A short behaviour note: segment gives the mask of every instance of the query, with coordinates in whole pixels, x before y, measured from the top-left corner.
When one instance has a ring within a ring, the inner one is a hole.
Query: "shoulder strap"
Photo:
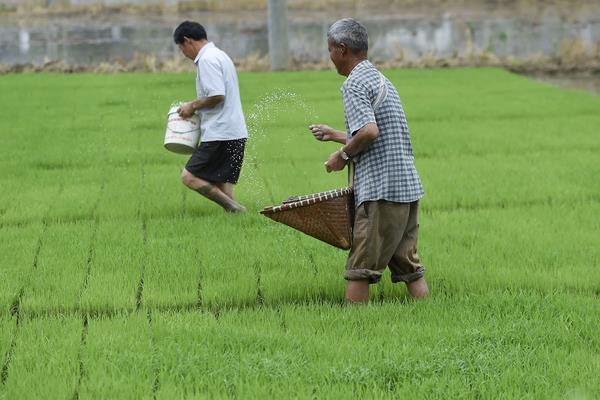
[[[386,98],[388,93],[388,90],[385,76],[380,72],[379,73],[380,79],[379,90],[378,94],[372,105],[374,110],[377,110]],[[348,164],[348,183],[349,187],[353,187],[354,183],[354,162],[350,161]]]
[[[379,92],[374,102],[373,103],[373,110],[377,110],[383,102],[387,96],[388,92],[387,84],[386,83],[386,79],[383,74],[379,71],[380,79]]]

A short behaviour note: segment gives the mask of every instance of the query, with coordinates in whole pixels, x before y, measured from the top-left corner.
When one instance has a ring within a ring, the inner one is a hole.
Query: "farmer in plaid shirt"
[[[427,297],[428,287],[424,277],[424,270],[417,253],[418,219],[418,204],[424,193],[416,168],[407,124],[400,98],[394,86],[367,60],[368,36],[366,27],[351,18],[336,21],[328,30],[328,48],[331,59],[340,75],[348,76],[342,87],[347,132],[338,131],[326,125],[318,124],[309,127],[316,139],[323,141],[334,141],[344,145],[341,149],[332,154],[325,164],[327,172],[342,170],[351,160],[355,164],[354,185],[356,211],[355,216],[352,248],[348,257],[345,277],[347,281],[346,300],[352,303],[364,303],[368,301],[369,285],[379,281],[386,267],[390,268],[392,282],[405,282],[410,295],[415,298]]]

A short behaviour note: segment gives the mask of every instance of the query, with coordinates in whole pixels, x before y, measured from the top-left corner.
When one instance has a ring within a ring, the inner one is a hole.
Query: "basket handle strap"
[[[380,79],[379,92],[377,96],[372,105],[373,109],[373,110],[377,110],[386,98],[388,94],[388,90],[385,76],[380,72],[379,71]]]
[[[385,76],[379,71],[379,76],[380,80],[379,85],[379,92],[377,96],[372,105],[374,111],[378,109],[383,102],[387,98],[388,90]],[[348,164],[348,186],[353,188],[354,182],[354,173],[355,169],[354,162],[350,161]]]

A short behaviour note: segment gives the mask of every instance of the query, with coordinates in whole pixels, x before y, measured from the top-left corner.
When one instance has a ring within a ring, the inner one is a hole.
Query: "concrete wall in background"
[[[63,6],[101,5],[109,6],[124,5],[175,5],[184,2],[181,0],[0,0],[0,5],[12,7],[20,6],[25,8],[32,7]]]

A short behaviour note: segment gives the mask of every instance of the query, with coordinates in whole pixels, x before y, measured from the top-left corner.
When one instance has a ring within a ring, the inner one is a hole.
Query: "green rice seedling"
[[[141,180],[141,168],[136,164],[132,164],[127,161],[123,161],[123,164],[116,165],[112,165],[110,169],[110,177],[104,185],[102,193],[100,195],[102,200],[98,204],[95,213],[101,220],[107,220],[134,221],[140,211],[140,200],[142,195]]]
[[[31,277],[24,288],[22,303],[22,309],[26,312],[47,312],[51,310],[63,312],[77,308],[81,293],[90,265],[93,261],[90,253],[91,239],[93,227],[91,222],[81,222],[72,224],[53,224],[47,227],[42,238],[42,244],[36,265],[31,268]]]
[[[216,308],[245,305],[254,305],[261,302],[260,283],[261,266],[256,260],[255,245],[241,232],[240,236],[231,235],[228,230],[224,228],[227,224],[226,215],[213,218],[213,226],[220,226],[220,229],[206,229],[201,239],[211,247],[212,251],[200,253],[201,265],[201,278],[200,282],[202,303],[210,308]]]
[[[17,336],[13,355],[7,371],[7,379],[4,386],[0,392],[0,398],[6,399],[25,398],[72,398],[80,374],[78,358],[78,353],[81,345],[82,325],[81,319],[66,317],[49,317],[47,318],[25,319],[20,328]]]
[[[344,79],[333,71],[305,71],[300,74],[293,72],[283,72],[275,74],[255,73],[240,73],[240,89],[244,106],[246,113],[250,113],[252,106],[266,103],[262,101],[275,93],[279,93],[283,96],[276,98],[285,101],[284,93],[294,93],[302,97],[308,105],[313,107],[317,114],[321,113],[321,105],[326,105],[330,108],[333,102],[342,111],[342,100],[339,91]],[[296,107],[292,103],[291,107]],[[287,106],[290,103],[286,101]]]
[[[62,191],[60,199],[51,209],[48,214],[48,219],[67,222],[90,221],[94,219],[97,207],[101,200],[104,178],[97,176],[93,176],[89,173],[81,172],[77,178],[79,182],[72,184],[66,184]],[[100,175],[94,168],[94,175]]]
[[[211,202],[201,199],[200,195],[188,189],[189,193],[183,191],[183,186],[180,179],[181,168],[174,165],[145,165],[143,170],[144,175],[140,203],[141,201],[142,213],[147,218],[169,218],[178,217],[182,215],[184,208],[184,197],[186,203],[193,203],[194,199],[202,202],[203,206],[210,208],[214,205]]]
[[[314,285],[315,270],[308,260],[307,255],[303,254],[305,238],[298,233],[292,231],[275,234],[264,229],[255,231],[256,236],[264,237],[268,240],[256,246],[254,255],[250,256],[257,275],[256,279],[260,297],[259,302],[263,304],[277,304],[281,302],[292,301],[303,302],[315,297],[316,291]],[[272,253],[273,257],[266,258],[259,255]]]
[[[9,355],[10,349],[13,341],[16,329],[16,318],[4,315],[0,317],[0,364],[3,369]]]
[[[414,145],[416,160],[461,158],[467,156],[518,156],[527,157],[533,154],[537,156],[544,155],[552,159],[562,156],[566,151],[581,150],[593,152],[597,149],[598,143],[593,130],[600,123],[600,117],[588,114],[580,115],[575,114],[571,119],[565,120],[558,115],[549,116],[542,119],[534,118],[522,118],[517,125],[512,118],[501,119],[454,121],[420,121],[410,124],[412,139]]]
[[[224,370],[236,369],[236,359],[219,352],[214,352],[210,345],[213,338],[220,336],[218,322],[211,313],[162,313],[153,317],[152,322],[153,334],[155,339],[157,361],[160,368],[160,374],[158,380],[160,384],[156,393],[157,398],[164,399],[178,397],[194,397],[207,396],[226,393],[226,386],[211,378],[215,376],[225,376]],[[210,381],[212,385],[206,385],[205,381]]]
[[[194,218],[185,219],[168,217],[163,219],[153,219],[148,222],[147,259],[145,265],[143,302],[145,306],[153,308],[161,308],[198,306],[200,301],[199,294],[205,255],[202,249],[210,243],[203,243],[197,232],[198,226],[198,220]]]
[[[371,391],[374,395],[387,397],[413,393],[417,397],[431,395],[439,397],[446,393],[456,397],[479,393],[496,398],[505,390],[514,395],[527,389],[542,397],[553,394],[543,383],[554,378],[561,380],[562,368],[555,368],[531,382],[528,370],[531,366],[552,365],[553,360],[563,359],[565,352],[591,345],[588,335],[594,330],[587,316],[593,301],[590,297],[573,307],[564,294],[552,299],[538,295],[494,292],[449,303],[444,300],[435,300],[427,303],[388,304],[343,310],[320,308],[286,308],[283,314],[288,337],[296,338],[294,346],[310,368],[300,368],[292,372],[290,376],[309,375],[300,377],[302,382],[311,382],[319,393],[335,393],[339,386],[351,386],[359,393]],[[563,329],[587,332],[565,348],[559,332]],[[474,301],[484,308],[473,309],[471,314],[453,313]],[[577,377],[574,382],[586,391],[593,390],[594,385]],[[548,321],[557,323],[555,333],[549,335],[545,328]],[[593,355],[587,355],[584,362],[596,365],[598,361]],[[569,314],[567,325],[560,319]],[[578,354],[568,361],[573,362],[582,355]],[[529,309],[526,316],[522,309]],[[440,307],[439,301],[447,305]]]
[[[0,218],[4,216],[9,209],[15,206],[16,200],[16,194],[20,189],[24,187],[23,183],[16,179],[12,179],[2,179],[2,186],[5,190],[0,193]],[[3,166],[11,163],[9,162],[2,162]],[[7,168],[8,170],[13,168]]]
[[[62,189],[59,185],[53,184],[40,187],[34,187],[30,185],[25,185],[20,184],[12,186],[17,194],[18,192],[18,198],[13,200],[4,208],[4,212],[2,216],[2,226],[16,226],[40,223],[45,218],[47,218],[50,208],[54,206]]]
[[[33,272],[33,266],[37,261],[37,254],[41,245],[42,245],[40,236],[43,231],[42,227],[39,223],[23,227],[5,227],[0,230],[0,277],[0,315],[5,315],[12,311],[15,312],[14,307],[16,307],[21,295],[21,291],[28,283]]]
[[[261,283],[263,288],[265,303],[271,305],[276,305],[282,303],[296,303],[330,301],[338,302],[343,291],[343,272],[345,268],[345,251],[333,249],[327,244],[315,240],[298,232],[293,231],[283,225],[279,225],[270,232],[264,228],[263,236],[270,239],[263,244],[266,253],[272,245],[278,249],[277,254],[261,263],[262,268]]]
[[[276,309],[234,310],[219,314],[217,320],[210,314],[185,313],[161,314],[153,319],[161,375],[158,397],[187,396],[222,397],[240,395],[251,397],[258,393],[281,395],[295,393],[304,398],[314,395],[332,398],[351,389],[360,395],[392,398],[402,395],[467,397],[475,395],[502,397],[505,392],[511,397],[526,391],[535,397],[553,397],[553,389],[563,393],[575,389],[592,394],[598,390],[593,378],[593,369],[598,366],[598,358],[583,349],[598,345],[592,316],[596,314],[593,297],[580,297],[572,303],[567,294],[549,296],[520,292],[495,291],[448,301],[442,297],[426,303],[387,303],[365,307],[313,306],[285,306]],[[590,366],[578,377],[558,366],[559,359],[575,370],[578,362]],[[530,371],[542,368],[544,374],[532,375]],[[547,322],[554,324],[553,332],[547,332]],[[573,332],[576,336],[567,339],[567,332]],[[471,313],[462,313],[466,307]]]
[[[464,69],[430,70],[423,71],[402,69],[382,71],[395,84],[403,101],[409,125],[424,121],[447,121],[478,120],[483,123],[489,119],[511,119],[515,121],[521,121],[529,118],[539,120],[560,115],[596,115],[598,107],[596,99],[589,93],[570,93],[499,69],[481,68],[468,68]],[[452,91],[453,101],[447,102],[447,94],[450,87]]]
[[[155,380],[155,369],[151,335],[148,319],[145,313],[135,313],[130,315],[116,315],[110,318],[102,317],[89,319],[85,344],[82,350],[81,360],[84,372],[79,389],[80,398],[146,399],[152,398],[152,392]]]
[[[526,156],[465,156],[459,159],[428,159],[417,161],[417,167],[421,170],[427,196],[423,201],[424,206],[434,209],[449,210],[464,208],[471,209],[505,207],[517,207],[529,204],[553,204],[566,203],[596,197],[598,192],[593,182],[595,172],[600,168],[596,162],[594,154],[588,152],[574,151],[560,156],[561,162],[557,162],[557,157],[549,157],[542,153],[533,153]],[[569,169],[561,167],[569,163]],[[443,170],[443,174],[431,172]],[[494,175],[494,179],[487,178]]]
[[[101,313],[111,312],[121,310],[133,310],[137,305],[137,295],[144,289],[141,281],[145,250],[143,239],[143,230],[142,221],[130,220],[104,220],[99,223],[96,235],[94,261],[89,273],[88,283],[81,296],[81,307],[85,310]]]
[[[346,282],[343,278],[346,266],[348,252],[343,250],[329,248],[327,244],[319,242],[307,242],[307,247],[310,253],[309,260],[311,265],[315,266],[317,273],[316,279],[318,283],[318,294],[327,300],[336,303],[342,302],[342,295]]]
[[[343,307],[345,252],[260,216],[257,211],[291,196],[346,186],[346,173],[326,174],[322,164],[340,145],[315,141],[306,126],[319,121],[344,129],[340,77],[333,72],[240,73],[242,99],[251,136],[236,196],[250,211],[245,215],[230,215],[180,184],[179,174],[187,158],[162,149],[166,113],[172,101],[193,98],[193,74],[52,75],[10,75],[0,79],[1,106],[21,123],[0,120],[0,135],[9,150],[0,154],[0,353],[0,363],[5,363],[6,383],[0,386],[0,398],[77,397],[156,398],[347,398],[540,398],[599,397],[597,347],[599,238],[598,134],[600,100],[588,94],[562,91],[496,69],[462,69],[454,70],[384,70],[398,88],[406,110],[418,169],[427,194],[421,203],[419,250],[433,295],[423,303],[410,301],[403,284],[391,285],[388,271],[371,290],[371,304],[366,307]],[[38,158],[30,159],[31,148],[43,149]],[[33,116],[19,105],[26,101],[35,112]]]
[[[207,216],[196,222],[201,272],[200,283],[203,301],[207,305],[218,305],[221,301],[227,305],[234,304],[243,305],[264,303],[265,299],[265,281],[267,275],[271,273],[271,266],[282,271],[289,272],[294,269],[289,257],[277,257],[274,262],[269,255],[277,249],[288,244],[264,228],[265,221],[258,215],[233,220],[229,217],[220,213],[216,216]],[[201,251],[207,247],[214,247],[214,251]],[[260,241],[255,238],[267,238],[270,240]],[[279,252],[282,256],[286,253]]]
[[[589,233],[598,231],[598,221],[591,216],[600,210],[596,201],[585,204],[544,205],[473,211],[433,212],[423,219],[420,251],[425,265],[431,266],[429,272],[434,290],[448,294],[480,292],[496,288],[526,288],[540,292],[571,291],[593,294],[597,289],[598,267],[600,259],[596,235]],[[573,243],[577,243],[578,252],[573,252]],[[455,232],[451,237],[446,233],[451,230]],[[515,221],[507,225],[501,221]]]
[[[315,143],[315,153],[302,162],[287,161],[278,163],[274,162],[265,163],[264,172],[263,184],[267,186],[276,206],[291,195],[303,195],[315,193],[348,186],[347,173],[343,172],[336,174],[326,174],[323,165],[331,153],[337,149],[330,151],[322,148],[319,150],[318,143]]]
[[[63,150],[68,149],[68,161],[77,164],[85,161],[91,153],[94,143],[93,136],[89,133],[98,128],[98,114],[89,112],[89,104],[86,98],[94,98],[94,93],[90,89],[86,78],[82,76],[69,79],[65,76],[53,75],[51,79],[40,75],[27,74],[4,80],[1,85],[3,93],[11,93],[11,103],[6,105],[5,110],[16,120],[30,120],[32,124],[15,124],[6,119],[2,121],[2,130],[13,133],[8,137],[20,143],[11,153],[13,157],[26,156],[31,148],[45,148],[47,153],[42,153],[42,157],[52,157],[54,150],[59,148]],[[44,106],[37,107],[32,120],[32,112],[19,107],[33,98]],[[74,89],[83,96],[83,101],[74,99],[73,94]],[[29,87],[26,91],[22,87]],[[30,158],[21,158],[26,160]]]

